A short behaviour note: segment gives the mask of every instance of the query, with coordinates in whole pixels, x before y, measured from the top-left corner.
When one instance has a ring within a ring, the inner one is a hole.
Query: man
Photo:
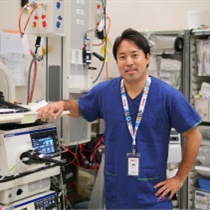
[[[148,76],[147,68],[150,60],[150,49],[147,40],[138,32],[131,29],[126,29],[115,41],[113,48],[113,53],[116,60],[121,77],[108,81],[103,82],[92,88],[86,96],[82,97],[78,100],[64,100],[50,104],[45,107],[38,110],[40,118],[44,119],[49,118],[55,113],[55,120],[65,110],[70,110],[70,116],[75,117],[82,117],[89,121],[93,121],[99,118],[103,118],[106,124],[105,135],[105,167],[104,171],[105,185],[105,200],[107,209],[173,209],[171,200],[173,196],[182,186],[190,171],[194,164],[202,138],[197,126],[201,122],[201,118],[180,92],[176,89],[156,78]],[[177,173],[174,177],[167,179],[166,176],[168,149],[171,128],[174,128],[186,138],[186,142],[183,153],[183,157]]]

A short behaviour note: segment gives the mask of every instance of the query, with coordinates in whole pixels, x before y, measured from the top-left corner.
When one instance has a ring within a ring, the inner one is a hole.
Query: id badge
[[[127,154],[128,162],[128,176],[139,176],[140,160],[140,154],[138,153],[132,154],[134,153],[129,153]]]

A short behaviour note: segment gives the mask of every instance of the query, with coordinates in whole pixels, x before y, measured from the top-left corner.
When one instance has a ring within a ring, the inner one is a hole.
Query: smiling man
[[[196,126],[201,122],[201,118],[182,94],[176,89],[156,78],[148,75],[147,69],[150,59],[150,49],[147,41],[142,34],[132,29],[126,29],[115,41],[113,49],[113,54],[117,64],[121,76],[112,80],[103,82],[92,88],[87,95],[78,99],[78,101],[73,99],[60,101],[50,104],[38,110],[41,119],[51,118],[54,112],[56,119],[65,110],[70,110],[70,117],[82,117],[89,121],[93,121],[100,118],[104,119],[106,125],[105,132],[105,166],[104,170],[105,186],[105,195],[106,209],[173,209],[171,200],[173,196],[182,186],[194,164],[197,155],[201,140],[201,134]],[[186,138],[186,142],[183,152],[183,157],[176,175],[168,180],[166,176],[168,149],[171,128],[174,128]]]

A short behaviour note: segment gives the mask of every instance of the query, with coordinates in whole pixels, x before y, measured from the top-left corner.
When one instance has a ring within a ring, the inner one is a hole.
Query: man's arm
[[[198,153],[199,148],[201,143],[202,137],[197,127],[196,127],[191,130],[183,134],[183,135],[186,139],[186,143],[184,147],[183,155],[181,163],[176,175],[183,183],[187,177],[195,163],[196,158]]]
[[[199,148],[201,143],[202,137],[197,127],[194,128],[187,132],[183,133],[183,135],[186,139],[186,141],[183,152],[182,160],[175,176],[157,184],[157,185],[153,186],[156,188],[160,187],[160,188],[156,194],[157,197],[158,195],[160,199],[164,198],[166,194],[170,193],[169,199],[171,199],[176,192],[183,186],[184,182],[186,179],[195,163]]]
[[[53,113],[54,115],[54,119],[56,119],[61,115],[64,110],[69,110],[70,112],[70,116],[73,117],[80,117],[81,115],[81,113],[79,109],[79,104],[77,100],[71,99],[69,100],[64,100],[55,102],[47,105],[43,107],[38,109],[37,111],[40,119],[45,120],[47,119],[51,120]]]

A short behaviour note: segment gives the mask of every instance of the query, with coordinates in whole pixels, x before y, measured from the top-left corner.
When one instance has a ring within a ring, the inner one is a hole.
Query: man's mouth
[[[127,73],[132,73],[136,72],[136,69],[128,69],[124,71]]]

